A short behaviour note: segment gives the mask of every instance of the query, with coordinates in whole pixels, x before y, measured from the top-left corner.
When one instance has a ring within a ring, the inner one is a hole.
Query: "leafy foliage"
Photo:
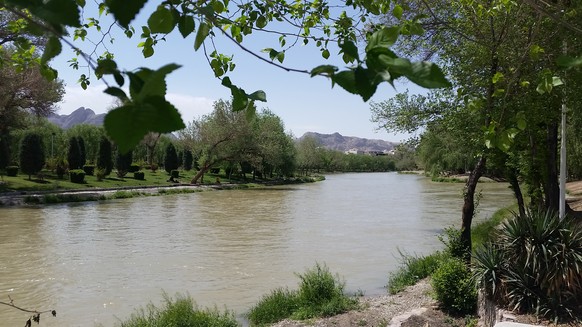
[[[123,177],[127,174],[132,163],[132,159],[133,155],[132,151],[131,151],[124,153],[120,151],[117,151],[117,154],[115,163],[115,167],[117,171],[117,176],[119,177]]]
[[[513,310],[538,313],[553,318],[574,317],[579,314],[582,285],[582,231],[575,220],[568,218],[560,221],[555,213],[548,211],[529,211],[523,216],[515,215],[514,219],[504,222],[495,241],[476,251],[475,256],[475,273],[477,281],[490,297]]]
[[[295,292],[280,288],[273,291],[268,295],[264,296],[254,307],[252,307],[247,315],[252,324],[257,325],[262,325],[279,321],[291,317],[294,319],[306,319],[316,317],[324,317],[334,315],[357,307],[357,300],[347,297],[344,293],[344,283],[340,281],[338,276],[334,276],[327,267],[317,264],[312,269],[308,269],[304,274],[296,274],[300,279],[299,289]]]
[[[239,325],[236,320],[233,313],[227,311],[221,312],[216,309],[199,309],[190,296],[186,296],[178,294],[174,300],[165,294],[163,306],[160,307],[150,304],[143,308],[137,310],[132,314],[130,318],[120,323],[118,327],[143,327],[166,326],[189,327],[189,326],[208,327],[238,327]]]
[[[103,135],[100,140],[99,147],[99,152],[97,162],[97,169],[101,169],[104,177],[110,174],[113,168],[112,150],[112,146],[110,141]]]
[[[31,179],[31,175],[38,173],[44,166],[45,162],[45,158],[44,149],[41,136],[35,133],[26,134],[21,143],[20,148],[20,168],[22,172],[29,175],[29,179]]]
[[[164,163],[164,167],[166,171],[166,172],[170,173],[172,170],[176,170],[179,166],[178,156],[176,150],[175,146],[171,143],[169,143],[166,148],[165,150]]]
[[[67,158],[69,169],[81,169],[84,163],[82,163],[81,147],[79,145],[78,138],[74,136],[69,139],[69,144]]]
[[[437,298],[442,308],[451,313],[460,315],[473,314],[475,311],[477,303],[477,292],[471,278],[471,272],[464,262],[456,258],[452,258],[441,263],[432,276],[431,282]]]
[[[123,153],[133,147],[149,132],[167,133],[185,127],[175,107],[166,100],[166,76],[180,67],[174,64],[168,64],[156,70],[145,68],[129,71],[118,67],[114,55],[102,45],[105,40],[114,41],[109,29],[106,33],[102,22],[109,15],[123,30],[127,37],[132,37],[136,31],[131,25],[139,14],[147,16],[147,23],[141,27],[141,50],[145,58],[154,56],[156,47],[170,34],[179,33],[184,39],[194,34],[194,51],[204,49],[215,76],[222,80],[221,84],[230,90],[233,98],[232,106],[235,111],[244,110],[252,112],[256,101],[266,101],[266,94],[262,91],[248,92],[233,83],[227,74],[236,68],[233,57],[219,52],[213,39],[221,36],[264,61],[289,71],[329,78],[332,85],[339,85],[350,93],[359,94],[365,101],[375,94],[379,84],[386,82],[392,84],[399,78],[405,78],[423,87],[434,88],[451,86],[441,69],[433,63],[402,58],[390,49],[401,35],[422,34],[422,28],[417,18],[409,19],[403,15],[403,9],[391,10],[390,1],[347,1],[338,5],[315,1],[289,3],[285,1],[235,3],[222,0],[214,0],[210,2],[164,1],[147,13],[144,9],[148,1],[108,0],[96,6],[85,6],[86,1],[56,0],[47,2],[7,0],[3,4],[6,10],[14,14],[21,24],[16,26],[19,33],[30,33],[36,36],[46,35],[48,40],[40,61],[45,75],[55,78],[57,73],[46,64],[60,53],[64,44],[75,49],[94,71],[96,78],[112,77],[117,86],[109,86],[105,92],[120,99],[122,105],[108,114],[105,120],[106,131]],[[350,66],[342,69],[332,65],[323,65],[310,69],[292,69],[283,66],[287,50],[295,44],[314,45],[325,60],[331,57],[330,47],[337,47],[342,60]],[[280,44],[263,50],[268,59],[242,46],[245,38],[254,33],[276,33]],[[96,48],[103,46],[105,53],[100,55],[95,51],[85,54],[75,42],[89,41],[88,32],[94,28],[103,38],[99,41],[92,41]],[[364,28],[362,24],[374,16],[391,13],[401,21],[393,26],[370,24]],[[85,89],[90,83],[89,74],[81,74],[80,84]],[[367,45],[359,50],[356,42],[362,35]],[[19,48],[20,55],[32,49],[31,43]],[[129,80],[129,96],[121,87]],[[79,59],[71,60],[73,68],[79,69]],[[75,31],[67,38],[67,28]],[[287,39],[295,39],[291,45],[287,45]],[[213,47],[213,51],[206,52],[207,47]],[[298,28],[300,32],[288,32]]]

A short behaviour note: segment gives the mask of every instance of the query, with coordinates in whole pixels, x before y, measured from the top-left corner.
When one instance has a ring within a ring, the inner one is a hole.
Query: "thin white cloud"
[[[110,108],[114,106],[116,98],[103,93],[106,87],[103,83],[96,85],[91,85],[84,91],[79,85],[69,86],[65,87],[65,94],[62,101],[56,105],[59,107],[57,114],[69,114],[81,107],[90,108],[98,114],[107,112]],[[169,93],[167,96],[168,101],[172,103],[180,112],[184,121],[188,121],[211,112],[213,107],[214,99],[203,97],[198,97],[184,94],[174,93]],[[129,91],[124,89],[126,93]]]

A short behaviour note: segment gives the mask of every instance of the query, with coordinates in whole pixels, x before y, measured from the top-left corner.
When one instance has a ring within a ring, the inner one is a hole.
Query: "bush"
[[[11,177],[17,176],[19,169],[19,167],[17,166],[7,166],[6,169],[6,175],[9,176],[13,176]]]
[[[220,170],[220,168],[211,168],[210,171],[211,174],[219,174]]]
[[[138,164],[131,164],[128,169],[128,172],[133,173],[138,172],[140,169],[140,165]]]
[[[462,259],[469,256],[469,249],[464,246],[461,237],[461,231],[453,227],[449,227],[444,229],[444,235],[439,235],[438,238],[445,246],[445,252],[450,256],[454,258]]]
[[[498,238],[491,244],[476,250],[474,258],[476,282],[485,290],[487,295],[496,300],[498,304],[507,306],[514,310],[540,314],[553,319],[580,316],[582,292],[582,269],[580,265],[582,257],[582,228],[571,218],[560,220],[555,213],[548,211],[528,211],[523,218],[514,213],[514,218],[504,222],[498,232]]]
[[[290,317],[299,306],[297,293],[287,289],[279,288],[274,290],[269,294],[262,297],[258,304],[252,308],[247,315],[248,320],[257,324],[272,324]]]
[[[401,252],[402,259],[401,266],[397,271],[390,274],[387,287],[390,294],[395,294],[404,290],[408,286],[414,285],[419,281],[433,274],[443,260],[447,259],[447,254],[443,252],[437,252],[427,256],[420,257],[403,254]]]
[[[177,170],[172,170],[171,172],[171,176],[174,178],[179,178],[179,171]]]
[[[106,171],[106,170],[101,168],[97,168],[95,172],[95,174],[97,181],[101,181],[107,176]]]
[[[87,165],[83,166],[83,169],[87,176],[93,176],[94,175],[95,167],[94,165]]]
[[[175,300],[170,298],[164,293],[164,304],[161,308],[150,304],[144,309],[137,310],[128,320],[121,322],[120,327],[174,326],[179,327],[239,327],[238,323],[235,318],[233,313],[229,312],[220,312],[216,309],[199,309],[190,297],[178,295]]]
[[[290,317],[294,319],[306,319],[316,317],[323,317],[335,315],[349,310],[357,308],[357,300],[351,298],[344,294],[344,284],[338,277],[330,273],[327,267],[317,264],[314,268],[309,270],[304,274],[296,274],[300,279],[299,290],[294,292],[286,289],[278,289],[263,297],[250,311],[247,315],[252,325],[262,325],[279,321]]]
[[[467,266],[460,260],[455,258],[451,258],[442,262],[432,276],[431,283],[437,299],[440,303],[442,308],[449,313],[460,315],[474,314],[477,303],[477,293],[471,278],[471,272]]]
[[[85,171],[81,169],[72,169],[74,170],[69,170],[69,173],[70,181],[74,183],[83,183],[85,182],[84,177],[85,179]]]
[[[143,180],[145,179],[145,175],[144,172],[138,171],[133,173],[134,175],[134,179],[139,180]]]

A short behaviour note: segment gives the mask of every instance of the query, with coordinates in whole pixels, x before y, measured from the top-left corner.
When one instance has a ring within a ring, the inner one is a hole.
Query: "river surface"
[[[399,251],[414,254],[426,254],[442,247],[436,236],[447,226],[459,226],[463,183],[434,183],[421,176],[390,173],[328,175],[324,182],[258,189],[221,191],[81,203],[52,205],[39,207],[0,208],[0,301],[8,302],[10,297],[17,306],[39,310],[54,309],[59,313],[55,319],[48,314],[42,315],[41,326],[112,326],[149,302],[160,304],[163,291],[174,296],[177,292],[190,294],[200,306],[232,309],[240,316],[272,289],[284,286],[295,288],[298,282],[296,272],[301,273],[318,262],[326,265],[345,279],[347,291],[363,290],[367,296],[384,293],[387,276],[399,266]],[[487,218],[497,209],[514,203],[507,184],[483,183],[477,187],[482,191],[477,220]],[[0,304],[0,326],[22,326],[29,316],[25,313]]]

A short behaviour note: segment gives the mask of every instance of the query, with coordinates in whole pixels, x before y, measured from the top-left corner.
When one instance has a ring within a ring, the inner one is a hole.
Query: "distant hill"
[[[315,138],[320,144],[326,148],[334,150],[343,151],[354,149],[364,152],[379,152],[392,150],[399,143],[376,139],[370,139],[348,136],[343,136],[337,132],[332,134],[322,134],[314,132],[306,132],[300,139],[307,136]]]
[[[97,114],[92,110],[88,108],[81,107],[68,115],[58,115],[54,114],[49,116],[48,120],[64,129],[68,129],[76,125],[81,124],[87,124],[99,126],[102,126],[105,114]]]

